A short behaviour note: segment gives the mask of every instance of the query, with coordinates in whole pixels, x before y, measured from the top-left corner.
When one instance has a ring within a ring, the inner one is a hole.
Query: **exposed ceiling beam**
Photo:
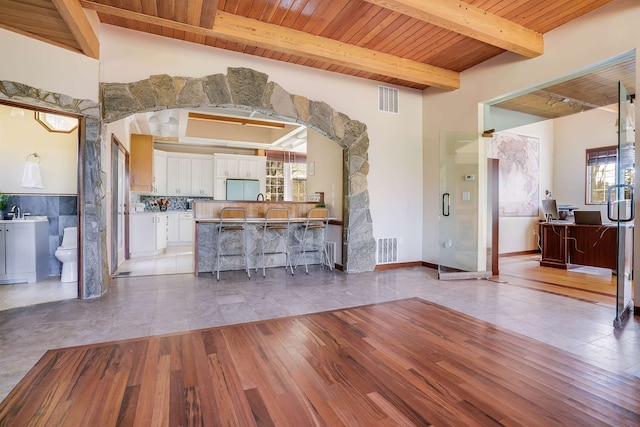
[[[242,125],[247,125],[260,127],[273,128],[278,128],[283,129],[285,126],[285,124],[276,122],[272,122],[246,118],[238,117],[224,116],[208,114],[189,112],[187,118],[197,120],[211,121],[223,123],[228,123]]]
[[[82,8],[79,0],[51,0],[58,11],[81,48],[83,53],[87,56],[95,59],[99,59],[99,40]]]
[[[102,13],[186,32],[240,43],[280,52],[332,63],[359,70],[396,78],[407,81],[449,90],[459,89],[460,85],[459,73],[391,55],[382,53],[294,30],[218,11],[213,29],[208,29],[114,7],[104,5],[90,1],[82,1],[82,6]]]
[[[213,30],[220,38],[289,54],[322,61],[327,61],[351,68],[450,90],[459,88],[459,73],[402,58],[302,32],[223,12],[218,10]]]
[[[542,34],[462,1],[442,0],[364,0],[368,2],[388,9],[438,26],[524,56],[532,58],[543,54],[544,47]]]

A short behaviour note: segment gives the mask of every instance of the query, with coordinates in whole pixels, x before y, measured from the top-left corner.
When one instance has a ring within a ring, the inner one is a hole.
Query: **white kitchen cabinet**
[[[255,179],[260,181],[261,192],[264,193],[266,186],[266,157],[262,156],[252,156],[225,154],[214,154],[214,199],[219,200],[226,200],[226,179]]]
[[[215,178],[238,178],[238,159],[236,155],[218,154],[214,154],[215,166]]]
[[[169,212],[168,215],[167,241],[169,245],[189,244],[193,242],[194,227],[193,212]]]
[[[145,213],[141,214],[134,214],[130,215],[130,256],[133,258],[143,256],[148,256],[157,255],[164,252],[167,243],[167,214],[163,213]]]
[[[264,157],[253,156],[249,158],[238,158],[238,174],[237,178],[246,179],[260,179],[260,172],[261,168],[264,171],[266,167],[266,158]]]
[[[179,241],[179,212],[168,212],[167,215],[168,219],[167,236],[167,243],[171,245],[172,244],[177,244]]]
[[[192,212],[186,213],[179,213],[179,238],[180,242],[187,243],[193,242],[194,236],[194,221]]]
[[[32,283],[43,279],[49,275],[48,255],[48,220],[38,220],[0,221],[0,283]]]
[[[163,151],[158,150],[154,150],[153,172],[153,176],[152,193],[155,195],[167,195],[167,153]]]
[[[214,162],[212,156],[195,156],[191,158],[191,195],[197,197],[213,197],[214,193],[213,188],[213,168]]]
[[[191,159],[187,156],[175,155],[171,153],[168,153],[167,158],[167,171],[166,175],[167,179],[167,195],[172,196],[189,196],[191,191]]]

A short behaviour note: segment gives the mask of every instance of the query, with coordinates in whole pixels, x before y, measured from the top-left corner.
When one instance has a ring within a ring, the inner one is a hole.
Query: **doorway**
[[[10,275],[0,279],[0,310],[80,297],[79,282],[73,280],[73,274],[67,274],[61,283],[62,264],[56,255],[58,247],[62,244],[65,233],[71,227],[78,229],[77,242],[81,240],[79,226],[79,212],[80,164],[82,117],[58,111],[3,100],[0,104],[0,191],[8,195],[7,205],[4,210],[5,215],[14,205],[16,214],[19,210],[29,222],[46,217],[46,226],[42,227],[36,224],[36,248],[27,250],[31,253],[20,254],[21,258],[35,256],[35,268],[37,272],[35,281]],[[81,263],[77,262],[75,277],[81,277],[79,270]],[[18,226],[8,220],[7,226]]]

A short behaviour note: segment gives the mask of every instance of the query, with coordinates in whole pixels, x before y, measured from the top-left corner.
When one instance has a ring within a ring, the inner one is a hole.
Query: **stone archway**
[[[206,106],[244,108],[279,118],[292,119],[313,129],[339,144],[345,151],[345,160],[343,174],[344,183],[343,220],[343,264],[345,271],[350,273],[372,271],[375,267],[375,243],[372,231],[372,221],[369,208],[369,196],[367,184],[369,141],[366,126],[335,110],[325,103],[290,94],[275,82],[268,81],[268,75],[246,68],[229,68],[226,75],[220,74],[211,75],[200,78],[174,77],[167,75],[156,75],[141,81],[130,83],[101,83],[101,100],[103,108],[103,119],[105,123],[115,121],[137,113],[173,108],[192,108]]]
[[[108,286],[104,281],[109,279],[106,261],[103,255],[106,245],[106,236],[102,220],[101,191],[102,185],[100,173],[100,105],[90,100],[75,99],[65,95],[34,88],[24,84],[8,81],[0,81],[0,99],[23,106],[41,108],[53,111],[70,113],[80,117],[79,146],[79,158],[83,161],[79,163],[78,178],[78,224],[81,240],[78,250],[79,264],[78,293],[80,298],[86,299],[100,296]]]

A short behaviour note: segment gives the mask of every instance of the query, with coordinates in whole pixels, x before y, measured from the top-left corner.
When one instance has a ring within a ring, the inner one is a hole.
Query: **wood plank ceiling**
[[[611,0],[362,0],[31,0],[0,0],[0,27],[97,58],[99,54],[99,44],[82,9],[96,11],[101,23],[209,46],[420,90],[433,86],[452,91],[460,86],[459,73],[509,50],[528,59],[543,54],[543,34],[611,2]],[[545,94],[537,96],[546,103],[550,97]],[[581,105],[598,104],[590,101]]]

